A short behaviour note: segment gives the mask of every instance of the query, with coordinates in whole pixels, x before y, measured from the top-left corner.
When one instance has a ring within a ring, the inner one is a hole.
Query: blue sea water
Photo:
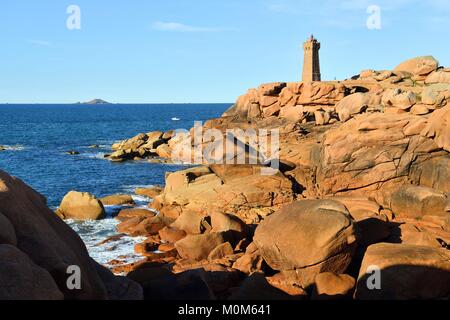
[[[23,180],[46,197],[51,208],[57,207],[65,194],[71,190],[89,192],[99,197],[117,193],[132,193],[137,186],[163,185],[166,172],[179,170],[184,167],[177,165],[154,164],[143,161],[139,162],[114,163],[104,159],[103,154],[111,152],[110,147],[114,142],[129,138],[141,132],[149,132],[157,130],[188,129],[194,125],[194,121],[203,121],[220,116],[231,104],[164,104],[130,105],[125,104],[95,105],[73,104],[69,105],[0,105],[0,145],[6,146],[7,151],[0,151],[0,169]],[[118,253],[112,249],[120,247],[121,253],[128,254],[129,246],[111,243],[107,248],[95,245],[103,239],[115,233],[116,220],[111,218],[101,222],[69,223],[78,232],[85,242],[92,256],[103,263]],[[121,240],[131,245],[138,240],[126,238]],[[79,151],[80,155],[69,155],[65,153],[72,150]],[[90,145],[100,145],[100,148],[92,149]]]

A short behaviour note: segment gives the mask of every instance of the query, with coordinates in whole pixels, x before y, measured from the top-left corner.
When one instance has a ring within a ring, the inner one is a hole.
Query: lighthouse
[[[312,34],[311,37],[305,42],[303,46],[304,50],[304,61],[303,68],[302,81],[306,82],[317,81],[321,81],[320,65],[319,58],[320,43],[316,40]]]

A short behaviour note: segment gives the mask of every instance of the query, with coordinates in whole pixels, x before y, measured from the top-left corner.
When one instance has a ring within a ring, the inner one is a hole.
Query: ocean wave
[[[151,188],[156,186],[154,185],[123,185],[125,186],[121,186],[120,189],[127,193],[134,194],[135,190],[138,188]]]
[[[26,149],[27,148],[23,145],[0,145],[0,147],[4,147],[4,150],[7,151],[22,151]]]
[[[105,159],[105,157],[106,153],[104,152],[98,152],[96,153],[85,153],[81,154],[82,156],[93,159]]]
[[[72,229],[78,233],[84,242],[91,257],[99,263],[104,265],[113,260],[120,260],[124,263],[131,263],[141,259],[143,257],[134,253],[134,246],[146,239],[142,237],[117,236],[116,226],[120,223],[117,219],[110,218],[102,220],[96,221],[82,221],[66,220],[66,222]]]
[[[198,164],[193,163],[189,161],[173,160],[171,162],[167,162],[163,163],[164,165],[171,166],[178,166],[182,165],[185,166],[198,166]]]
[[[135,203],[139,206],[139,205],[143,206],[147,206],[148,204],[149,203],[153,201],[151,198],[141,195],[131,195]]]
[[[98,144],[97,147],[88,146],[89,149],[111,149],[111,146],[113,143],[109,144]],[[86,147],[85,145],[84,147]]]

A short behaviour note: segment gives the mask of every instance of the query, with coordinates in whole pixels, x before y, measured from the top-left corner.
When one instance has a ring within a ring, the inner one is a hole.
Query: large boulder
[[[263,265],[264,265],[264,261],[259,252],[259,250],[253,242],[246,248],[246,253],[236,260],[232,267],[246,274],[251,274],[255,272],[262,271]]]
[[[188,234],[200,234],[207,230],[211,228],[203,215],[193,212],[183,212],[171,225],[171,227],[185,232]]]
[[[182,239],[187,235],[185,231],[169,227],[166,227],[160,230],[159,231],[160,240],[170,243],[174,243]]]
[[[142,217],[147,218],[156,216],[155,212],[149,210],[143,209],[124,209],[119,212],[119,213],[115,218],[122,222],[132,218],[138,217]]]
[[[147,197],[152,199],[161,194],[163,188],[156,186],[153,187],[145,188],[136,188],[135,190],[135,194]]]
[[[113,298],[130,299],[137,299],[142,298],[142,289],[135,283],[125,278],[117,278],[111,274],[107,277],[104,276],[105,268],[97,265],[90,257],[83,242],[77,234],[48,208],[44,197],[26,185],[18,179],[11,177],[4,172],[0,171],[0,211],[14,228],[17,251],[9,246],[4,248],[0,262],[1,275],[5,275],[8,281],[0,279],[0,296],[5,297],[12,293],[17,298],[25,298],[34,299],[42,293],[42,298],[89,299],[109,299]],[[67,287],[67,280],[73,274],[68,272],[72,266],[77,266],[81,274],[80,282],[81,290],[72,290]],[[11,288],[15,284],[19,288],[24,288],[23,292],[15,291]],[[11,276],[7,276],[7,269]],[[60,292],[55,289],[55,284]],[[11,232],[8,238],[12,238]],[[27,260],[23,255],[28,256]],[[1,286],[6,283],[6,287]]]
[[[172,150],[169,146],[168,144],[160,144],[156,149],[156,153],[159,157],[169,159],[172,157]]]
[[[433,72],[426,78],[425,83],[427,84],[446,83],[450,83],[450,68],[445,68],[447,69],[440,69],[437,71]]]
[[[159,131],[156,131],[154,132],[147,133],[147,137],[146,142],[145,144],[140,146],[139,148],[147,149],[150,150],[155,149],[165,141],[161,139],[164,133]]]
[[[398,88],[394,89],[390,89],[386,91],[383,95],[382,100],[383,105],[389,107],[393,107],[397,108],[401,110],[405,110],[409,109],[414,105],[415,105],[418,100],[417,96],[414,92],[410,91],[404,91]]]
[[[248,231],[248,228],[246,224],[236,216],[219,212],[215,212],[211,214],[212,232],[229,232],[237,234],[238,236],[245,237]]]
[[[135,203],[131,195],[119,194],[117,195],[112,195],[104,197],[100,199],[101,203],[105,206],[107,205],[112,206],[131,205],[134,205]]]
[[[49,272],[35,264],[28,256],[15,247],[7,244],[0,244],[0,300],[60,300],[64,298],[63,294],[60,290]]]
[[[364,220],[371,217],[377,217],[379,214],[381,209],[379,204],[363,196],[335,196],[329,199],[337,201],[345,205],[354,220],[357,221]]]
[[[321,272],[331,272],[340,273],[344,272],[350,263],[356,244],[356,235],[351,217],[345,206],[338,202],[330,200],[303,200],[287,205],[277,212],[265,219],[256,229],[254,241],[264,259],[272,269],[283,271],[293,271],[302,285],[307,286],[313,283],[315,276]]]
[[[306,113],[304,107],[302,106],[287,106],[283,108],[282,108],[279,114],[280,118],[285,119],[288,121],[293,123],[300,122],[306,117]]]
[[[206,233],[208,234],[193,235],[189,235],[180,240],[175,243],[175,247],[180,255],[183,259],[200,260],[207,259],[212,250],[221,244],[225,242],[223,235],[220,233]]]
[[[134,137],[114,144],[113,143],[112,148],[113,150],[117,150],[124,149],[124,150],[128,149],[135,150],[145,144],[148,138],[147,134],[143,133],[140,133]]]
[[[431,188],[411,185],[404,185],[392,194],[391,203],[391,208],[396,217],[411,218],[419,218],[425,215],[444,215],[447,199],[446,195]]]
[[[313,300],[323,300],[338,299],[351,298],[356,282],[354,278],[346,274],[336,274],[329,272],[325,272],[317,275],[315,281],[312,297]]]
[[[397,227],[393,228],[391,237],[385,242],[398,243],[431,247],[437,248],[441,248],[446,245],[444,241],[441,236],[441,235],[437,235],[430,232],[411,223],[403,223]],[[442,234],[443,230],[439,230],[441,234]]]
[[[267,84],[250,90],[239,98],[234,106],[227,111],[224,115],[225,117],[238,116],[242,119],[246,119],[251,120],[263,118],[277,117],[285,119],[290,122],[300,122],[304,117],[302,106],[333,106],[345,96],[345,89],[344,85],[340,83],[322,82],[296,82],[294,83],[281,83]]]
[[[345,88],[343,84],[339,83],[315,82],[303,82],[297,102],[298,105],[334,105],[345,97]]]
[[[431,299],[448,297],[450,293],[450,256],[447,250],[413,245],[380,243],[368,247],[363,259],[357,283],[357,288],[355,294],[355,298],[364,300],[371,299],[400,300],[423,299]]]
[[[438,147],[442,148],[450,153],[450,105],[447,106],[439,110],[437,110],[432,114],[428,120],[428,124],[420,134],[427,137],[433,138]]]
[[[14,227],[11,223],[7,217],[0,213],[0,244],[9,244],[15,246],[17,245],[17,241],[16,234]]]
[[[128,234],[134,237],[139,236],[144,236],[157,235],[161,229],[165,227],[173,221],[164,217],[160,216],[149,217],[141,216],[131,218],[117,225],[117,229],[119,232]]]
[[[423,76],[430,74],[432,72],[437,70],[439,63],[434,57],[430,56],[423,56],[417,57],[403,62],[396,67],[393,71],[400,72],[408,72],[412,74],[412,75]]]
[[[439,83],[437,84],[433,84],[424,88],[421,95],[421,102],[426,105],[430,106],[433,108],[441,107],[446,104],[450,97],[450,83]]]
[[[450,155],[438,157],[423,162],[412,167],[410,176],[414,184],[420,185],[432,188],[438,191],[445,193],[450,194]]]
[[[339,194],[370,197],[383,206],[390,207],[385,198],[385,194],[392,187],[408,183],[411,167],[433,157],[442,156],[442,151],[433,140],[419,135],[426,125],[426,121],[423,117],[409,114],[395,114],[376,113],[367,115],[359,115],[336,128],[332,128],[324,133],[319,151],[315,151],[312,158],[313,162],[317,169],[313,186],[320,197]]]
[[[381,100],[380,96],[374,95],[367,93],[354,93],[344,98],[336,104],[336,112],[338,113],[340,121],[347,121],[352,115],[361,113],[370,106],[373,105],[380,104]]]
[[[208,260],[212,261],[224,258],[227,256],[233,255],[234,251],[234,250],[230,242],[227,242],[220,244],[211,251],[208,256]]]
[[[64,197],[57,211],[56,214],[64,219],[85,220],[98,220],[104,218],[105,212],[103,205],[96,197],[89,193],[78,192],[76,191],[71,191]]]
[[[140,159],[148,157],[153,157],[157,155],[164,157],[170,157],[170,149],[167,144],[171,141],[174,135],[172,130],[165,133],[158,131],[139,134],[132,138],[113,144],[112,149],[115,151],[108,157],[113,161],[120,161],[136,159]]]
[[[232,171],[238,174],[232,174],[228,171],[224,172],[218,172],[218,174],[225,174],[225,181],[216,174],[211,172],[209,168],[200,167],[168,174],[166,178],[166,186],[162,198],[164,208],[160,211],[165,215],[165,208],[173,207],[180,208],[182,212],[196,212],[206,216],[211,212],[219,209],[225,212],[237,215],[242,220],[247,223],[252,223],[259,218],[249,212],[254,209],[268,208],[291,202],[294,197],[292,189],[292,182],[280,172],[273,175],[263,175],[259,173],[244,176],[240,176],[237,171]]]

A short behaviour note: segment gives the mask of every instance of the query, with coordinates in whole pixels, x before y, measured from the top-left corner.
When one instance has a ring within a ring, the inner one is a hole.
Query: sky
[[[422,55],[433,55],[445,66],[450,66],[450,0],[323,0],[131,0],[38,0],[1,1],[0,9],[0,103],[71,103],[99,98],[116,103],[191,103],[232,102],[249,88],[268,82],[283,81],[300,81],[303,58],[302,44],[312,33],[321,43],[320,57],[323,80],[346,79],[365,69],[392,69],[403,60]],[[373,5],[380,10],[379,28],[368,28],[367,21],[374,21]],[[67,9],[73,4],[80,10],[79,29],[68,28],[67,24],[76,27],[77,16]]]

